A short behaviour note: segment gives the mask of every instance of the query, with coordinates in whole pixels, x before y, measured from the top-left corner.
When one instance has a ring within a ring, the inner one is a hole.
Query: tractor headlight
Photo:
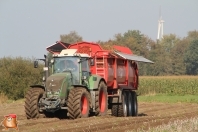
[[[43,78],[43,81],[45,81],[45,77],[43,76],[42,80]]]

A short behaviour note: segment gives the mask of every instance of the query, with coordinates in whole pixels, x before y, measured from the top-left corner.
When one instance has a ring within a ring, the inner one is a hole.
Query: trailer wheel
[[[43,89],[39,88],[30,88],[27,92],[25,96],[25,111],[27,119],[35,118],[39,118],[39,117],[41,113],[39,111],[39,102],[43,95],[44,91]]]
[[[72,119],[76,118],[74,116],[74,111],[73,106],[74,98],[75,90],[77,89],[73,88],[71,89],[70,89],[68,97],[67,105],[68,107],[68,117]]]
[[[96,91],[96,95],[94,96],[96,96],[95,105],[96,109],[95,107],[96,110],[95,115],[98,116],[98,115],[101,116],[106,115],[108,108],[108,103],[107,98],[108,100],[107,95],[107,87],[104,81],[101,81],[99,85],[98,91]]]
[[[128,91],[127,94],[128,105],[127,103],[128,107],[128,111],[127,109],[128,113],[128,116],[132,116],[132,106],[133,104],[132,103],[133,99],[132,101],[132,96],[131,91]]]
[[[78,88],[75,90],[73,101],[73,109],[74,119],[77,118],[85,118],[89,116],[90,104],[90,95],[88,91],[84,88]]]
[[[127,95],[125,91],[123,91],[122,94],[122,104],[113,104],[112,107],[111,111],[112,109],[112,114],[113,116],[122,117],[127,117],[128,113],[127,110],[128,112],[128,106]]]
[[[137,116],[138,114],[138,108],[137,97],[136,92],[132,91],[131,90],[132,100],[132,116]]]

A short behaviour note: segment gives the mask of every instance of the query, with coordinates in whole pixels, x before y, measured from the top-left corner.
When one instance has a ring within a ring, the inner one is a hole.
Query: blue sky
[[[161,12],[163,20],[165,21],[164,26],[164,35],[172,33],[177,35],[179,37],[186,37],[188,31],[198,30],[198,0],[0,0],[0,58],[9,56],[14,57],[22,56],[23,57],[34,57],[41,58],[47,53],[46,48],[47,46],[51,45],[60,39],[60,34],[67,34],[71,31],[75,31],[84,38],[82,40],[94,42],[99,40],[106,41],[114,37],[115,34],[120,33],[124,33],[130,30],[139,30],[144,34],[154,40],[157,38],[157,27],[159,16],[159,9],[161,5]]]

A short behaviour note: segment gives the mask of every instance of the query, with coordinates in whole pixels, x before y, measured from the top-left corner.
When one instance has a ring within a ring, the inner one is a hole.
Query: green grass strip
[[[177,103],[181,102],[186,103],[198,103],[198,95],[164,95],[156,94],[158,95],[144,96],[138,96],[138,101],[143,102],[155,102],[170,103]]]

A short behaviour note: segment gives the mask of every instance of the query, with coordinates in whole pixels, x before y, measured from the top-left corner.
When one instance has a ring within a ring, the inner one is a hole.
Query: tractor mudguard
[[[97,89],[98,89],[98,86],[101,80],[104,80],[101,76],[97,75],[92,75],[91,77],[90,75],[89,82],[89,88],[90,90]]]
[[[42,88],[45,92],[45,87],[42,85],[38,85],[40,84],[36,85],[32,85],[29,87],[34,88]]]

